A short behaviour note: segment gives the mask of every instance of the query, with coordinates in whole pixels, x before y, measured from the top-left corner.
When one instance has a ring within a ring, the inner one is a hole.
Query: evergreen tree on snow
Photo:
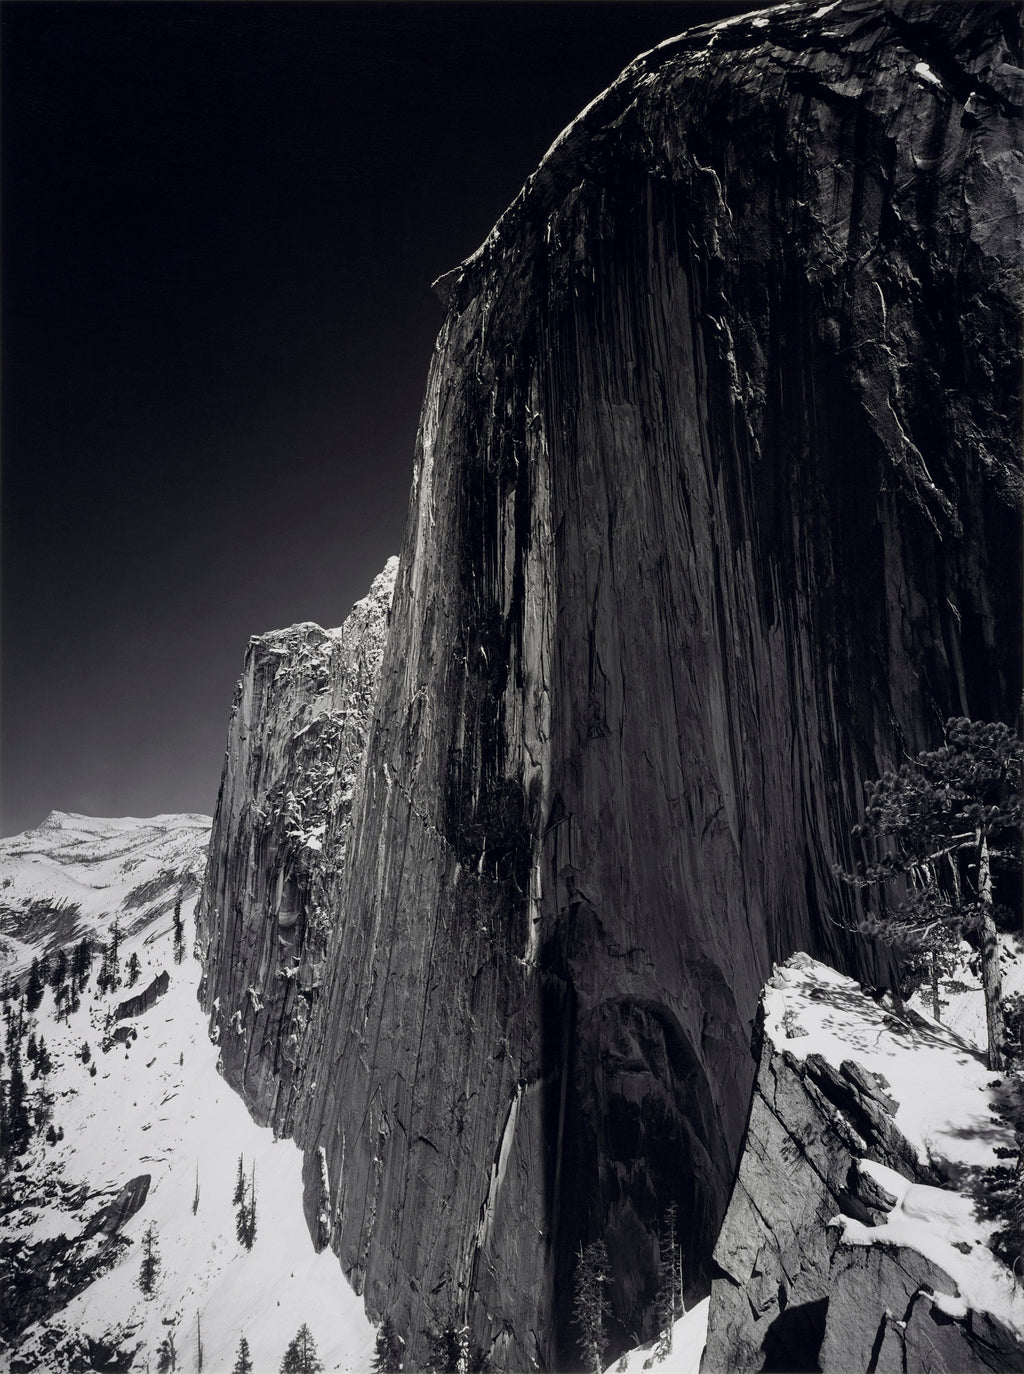
[[[37,1010],[42,1000],[44,984],[40,974],[39,964],[37,959],[33,957],[26,985],[25,998],[27,1010],[32,1013]]]
[[[180,964],[184,957],[184,928],[181,914],[182,894],[180,889],[176,898],[174,910],[174,954],[175,962]]]
[[[233,1205],[237,1206],[244,1201],[246,1189],[243,1158],[240,1153],[238,1161],[238,1167],[235,1188],[232,1200]]]
[[[141,968],[139,957],[137,952],[133,951],[130,957],[127,968],[127,986],[130,987],[134,986],[138,979],[140,974]]]
[[[93,953],[90,941],[87,937],[83,937],[73,952],[71,966],[72,982],[78,993],[83,991],[90,975]]]
[[[673,1200],[667,1207],[659,1238],[658,1288],[656,1302],[659,1337],[655,1355],[658,1360],[664,1360],[672,1349],[674,1321],[683,1313],[681,1258],[678,1242],[677,1205]]]
[[[8,1058],[10,1066],[10,1077],[8,1082],[3,1115],[3,1130],[0,1134],[0,1158],[10,1159],[25,1152],[31,1139],[32,1125],[27,1100],[27,1092],[21,1066],[20,1053],[20,1039],[16,1038],[8,1044]]]
[[[256,1236],[256,1215],[255,1165],[253,1165],[252,1179],[247,1195],[243,1188],[243,1197],[236,1214],[236,1234],[239,1241],[247,1250],[251,1250]]]
[[[231,1374],[253,1374],[253,1366],[247,1341],[244,1335],[240,1337],[236,1360]]]
[[[580,1336],[580,1348],[588,1374],[602,1374],[603,1358],[607,1343],[605,1323],[610,1310],[606,1289],[608,1278],[608,1254],[603,1240],[596,1240],[579,1252],[574,1279],[573,1319]]]
[[[50,970],[49,984],[55,995],[64,983],[68,974],[68,962],[66,950],[62,947],[58,952]]]
[[[39,1075],[45,1078],[52,1070],[52,1061],[44,1039],[41,1034],[38,1043],[35,1071],[34,1076]]]
[[[307,1325],[303,1323],[285,1352],[280,1368],[280,1374],[321,1374],[325,1367],[317,1354],[314,1339]]]
[[[402,1367],[402,1343],[390,1317],[385,1315],[376,1333],[375,1352],[372,1366],[373,1374],[398,1374]]]
[[[151,1223],[147,1228],[142,1238],[143,1256],[138,1280],[141,1291],[147,1296],[153,1295],[160,1264],[154,1225]]]

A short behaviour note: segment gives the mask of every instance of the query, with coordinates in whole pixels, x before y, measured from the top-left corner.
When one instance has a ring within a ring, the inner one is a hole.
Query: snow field
[[[30,1168],[37,1178],[57,1168],[67,1184],[87,1183],[91,1193],[104,1192],[71,1218],[56,1206],[44,1208],[23,1235],[32,1241],[63,1232],[78,1234],[86,1218],[134,1177],[148,1173],[152,1178],[146,1202],[120,1232],[133,1243],[116,1264],[53,1318],[72,1331],[99,1337],[119,1326],[125,1348],[139,1347],[132,1369],[157,1369],[157,1345],[172,1331],[179,1370],[197,1369],[200,1330],[205,1374],[231,1371],[241,1335],[246,1335],[256,1374],[277,1370],[287,1346],[302,1322],[308,1323],[327,1371],[367,1371],[370,1364],[375,1331],[330,1250],[316,1255],[303,1216],[300,1150],[252,1122],[242,1102],[217,1073],[217,1048],[210,1043],[196,991],[201,970],[189,953],[180,965],[174,964],[171,915],[121,943],[121,976],[134,950],[142,968],[134,987],[96,998],[97,959],[79,1011],[65,1024],[55,1022],[53,995],[48,988],[35,1019],[55,1063],[47,1086],[55,1098],[53,1124],[64,1128],[64,1139],[54,1147],[35,1137]],[[145,1014],[118,1023],[138,1030],[129,1047],[117,1043],[105,1054],[101,1048],[106,1011],[144,988],[164,969],[170,974],[170,989]],[[234,1192],[240,1154],[248,1181],[255,1165],[257,1226],[254,1247],[247,1253],[236,1238]],[[153,1295],[146,1297],[138,1287],[143,1234],[153,1224],[161,1263]],[[76,1057],[84,1040],[89,1044],[96,1076]],[[187,934],[191,932],[194,898],[181,908]],[[30,1343],[38,1328],[30,1328],[18,1345]],[[198,1169],[199,1205],[193,1214]]]

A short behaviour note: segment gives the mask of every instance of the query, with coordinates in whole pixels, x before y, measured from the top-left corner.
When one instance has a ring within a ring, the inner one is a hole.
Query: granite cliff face
[[[390,1311],[416,1363],[425,1326],[453,1311],[502,1368],[567,1367],[576,1357],[567,1304],[575,1249],[600,1233],[611,1253],[616,1343],[651,1333],[659,1220],[670,1200],[679,1204],[690,1292],[704,1291],[742,1137],[751,1082],[750,1027],[763,977],[798,946],[848,968],[857,957],[835,924],[853,908],[830,874],[860,805],[860,780],[933,741],[948,714],[1012,718],[1020,698],[1019,296],[1021,52],[1015,7],[846,3],[796,4],[682,35],[641,58],[563,134],[477,254],[437,284],[447,309],[427,383],[410,510],[362,786],[355,788],[341,867],[326,824],[326,870],[311,888],[303,872],[306,825],[263,797],[307,768],[229,756],[200,933],[210,948],[205,991],[230,1074],[258,1114],[306,1146],[308,1218],[378,1314]],[[255,685],[232,730],[261,730],[265,758],[276,759],[278,732]],[[271,822],[243,819],[249,790]]]
[[[251,639],[232,711],[226,758],[203,891],[195,916],[204,973],[200,995],[214,1011],[223,1071],[262,1125],[272,1121],[283,1134],[292,1129],[293,1101],[305,1084],[324,981],[324,966],[338,912],[327,891],[343,869],[373,707],[397,563],[393,558],[338,630],[324,630],[310,622]]]

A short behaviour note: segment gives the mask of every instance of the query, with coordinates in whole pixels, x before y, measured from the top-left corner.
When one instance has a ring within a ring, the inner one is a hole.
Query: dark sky
[[[35,826],[53,808],[103,815],[214,810],[234,685],[249,635],[306,619],[336,626],[401,542],[419,407],[441,311],[429,283],[474,250],[564,125],[638,53],[694,24],[756,7],[750,4],[665,3],[57,4],[10,0],[0,7],[2,223],[0,834]]]

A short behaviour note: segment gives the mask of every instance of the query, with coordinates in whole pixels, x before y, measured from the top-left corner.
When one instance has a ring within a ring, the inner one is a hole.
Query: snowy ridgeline
[[[159,1369],[159,1348],[173,1341],[177,1370],[197,1369],[201,1339],[205,1371],[231,1371],[244,1334],[256,1372],[276,1370],[301,1325],[306,1322],[327,1370],[367,1371],[375,1334],[331,1251],[315,1254],[302,1212],[301,1153],[251,1121],[241,1101],[221,1080],[196,994],[199,970],[191,951],[193,895],[180,908],[185,936],[180,963],[175,960],[173,889],[165,908],[121,940],[118,957],[122,986],[99,993],[101,959],[97,951],[77,1009],[57,1019],[54,990],[48,985],[35,1012],[26,1013],[20,1055],[31,1114],[46,1096],[52,1116],[6,1171],[0,1240],[4,1256],[4,1324],[8,1330],[57,1291],[57,1310],[12,1337],[0,1352],[0,1369],[89,1369],[86,1358],[133,1351],[132,1370]],[[89,905],[89,919],[66,934],[99,930],[104,886],[110,905],[106,924],[133,925],[120,900],[139,875],[121,873],[127,838],[125,823],[92,821],[87,883],[82,883],[82,844],[70,845],[67,881],[52,834],[38,859],[28,855],[25,835],[0,847],[0,875],[16,878],[3,893],[10,906],[19,898],[18,873],[30,875],[32,901]],[[255,1178],[255,1236],[250,1250],[240,1242],[235,1194],[240,1156],[244,1163],[248,1197]],[[60,946],[45,923],[37,947],[30,924],[22,921],[16,933],[17,977],[25,992],[25,965],[35,948],[49,947],[51,965]],[[167,972],[168,990],[141,1014],[107,1022],[111,1012]],[[158,1260],[148,1296],[139,1287],[149,1227]],[[65,1304],[59,1291],[71,1270],[88,1284]],[[32,1079],[42,1039],[51,1070]],[[179,818],[142,822],[149,839]],[[5,1023],[16,1019],[20,998],[5,1003]],[[155,840],[165,868],[169,860],[165,832]],[[141,1193],[142,1205],[121,1224],[113,1214],[135,1206]],[[139,965],[133,987],[124,985],[134,955]],[[5,1043],[4,1079],[9,1080],[12,1063]],[[7,846],[20,850],[5,868]]]

